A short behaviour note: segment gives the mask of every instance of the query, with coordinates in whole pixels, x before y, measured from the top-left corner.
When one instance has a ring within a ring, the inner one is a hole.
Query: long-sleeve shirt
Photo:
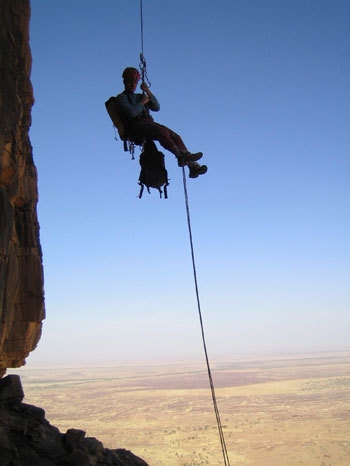
[[[143,116],[148,114],[144,104],[142,104],[141,100],[144,94],[138,93],[128,93],[124,92],[117,95],[117,100],[120,109],[124,116],[129,120]],[[156,97],[152,94],[151,98],[147,104],[147,108],[153,111],[159,111],[160,105]]]

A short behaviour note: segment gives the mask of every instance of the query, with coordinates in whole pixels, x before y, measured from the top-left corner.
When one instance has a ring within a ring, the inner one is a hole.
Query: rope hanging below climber
[[[167,174],[164,163],[164,155],[156,149],[154,141],[158,141],[164,148],[175,155],[179,167],[182,167],[184,189],[193,271],[199,319],[210,386],[225,466],[230,466],[228,454],[219,412],[206,344],[200,303],[191,226],[185,170],[186,165],[189,169],[189,178],[195,178],[207,172],[207,166],[197,163],[202,157],[202,152],[193,153],[189,152],[181,137],[171,129],[154,121],[149,111],[159,111],[160,107],[158,100],[150,90],[150,84],[147,74],[146,62],[143,51],[143,19],[142,0],[140,0],[141,30],[140,72],[134,67],[126,67],[122,74],[124,86],[124,91],[111,98],[105,103],[108,112],[121,138],[124,142],[124,149],[128,148],[126,142],[130,142],[133,148],[135,144],[143,146],[144,150],[142,154],[144,159],[149,158],[147,154],[157,152],[163,156],[163,166],[166,174],[165,181],[161,186],[165,185],[165,197],[167,197],[166,190],[168,183]],[[143,191],[143,184],[153,187],[160,187],[148,185],[141,180],[142,169],[139,181],[141,185],[140,198]],[[135,92],[140,78],[142,94]],[[151,175],[155,169],[150,166],[148,171]],[[145,170],[143,175],[147,177]]]

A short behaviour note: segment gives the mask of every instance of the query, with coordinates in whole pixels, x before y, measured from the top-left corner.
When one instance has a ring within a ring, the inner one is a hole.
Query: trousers
[[[142,119],[135,120],[131,123],[129,135],[131,140],[150,139],[158,141],[166,150],[178,156],[180,152],[186,152],[188,151],[181,137],[172,130],[165,126],[155,122],[150,118],[140,118]]]

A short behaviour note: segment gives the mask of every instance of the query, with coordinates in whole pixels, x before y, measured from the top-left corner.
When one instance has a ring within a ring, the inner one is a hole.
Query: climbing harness
[[[208,375],[211,391],[212,398],[220,439],[224,461],[225,466],[230,466],[228,454],[221,421],[216,397],[214,384],[211,372],[205,337],[204,328],[201,309],[199,296],[199,292],[195,260],[190,214],[186,178],[185,171],[185,167],[182,167],[184,191],[188,226],[193,272],[196,296],[198,312],[200,323],[202,339],[204,350],[207,368]]]

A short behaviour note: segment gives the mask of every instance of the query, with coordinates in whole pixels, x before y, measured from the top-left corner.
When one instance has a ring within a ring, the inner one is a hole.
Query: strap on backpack
[[[138,197],[141,199],[142,197],[143,192],[144,188],[144,185],[141,183],[139,183],[141,187],[140,192]]]
[[[144,188],[145,185],[143,183],[139,182],[140,187],[141,185],[140,191],[138,196],[141,200],[143,194]],[[167,193],[167,185],[164,185],[164,198],[166,199],[168,198]],[[156,188],[154,189],[158,189],[160,194],[160,198],[162,198],[162,196],[163,192],[161,188]],[[148,193],[151,194],[150,190],[148,186],[146,186],[147,188]]]

